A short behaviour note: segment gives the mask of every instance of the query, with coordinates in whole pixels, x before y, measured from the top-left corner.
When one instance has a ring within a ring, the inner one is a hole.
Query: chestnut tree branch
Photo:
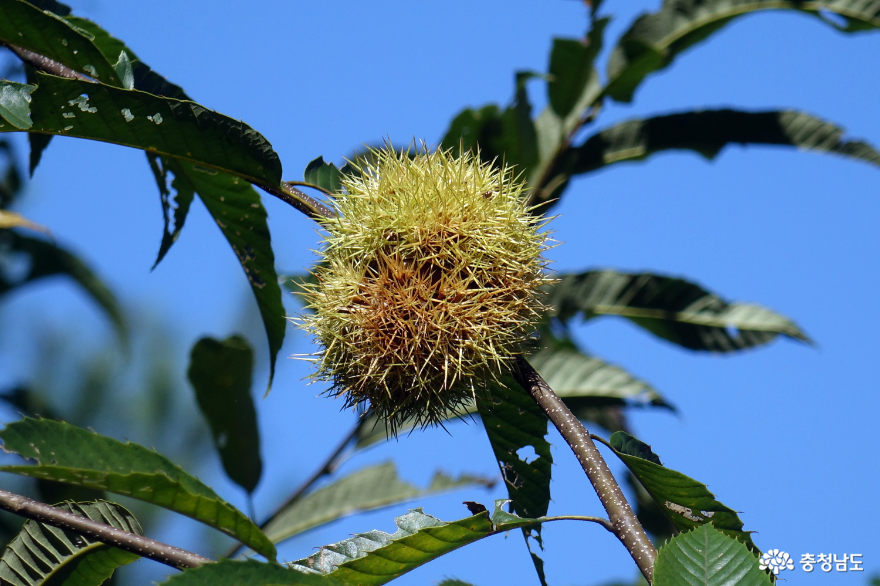
[[[71,530],[114,547],[148,558],[178,569],[197,567],[214,561],[206,557],[104,524],[93,521],[85,517],[73,514],[8,491],[0,490],[0,508],[20,516],[63,529]]]
[[[654,564],[657,552],[627,501],[620,487],[584,426],[553,391],[536,370],[521,356],[516,356],[513,374],[519,384],[525,388],[544,411],[573,451],[594,488],[611,521],[611,531],[624,545],[648,582],[652,582]]]

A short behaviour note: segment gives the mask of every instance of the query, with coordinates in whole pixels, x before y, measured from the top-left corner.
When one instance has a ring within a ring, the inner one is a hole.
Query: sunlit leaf
[[[212,564],[205,564],[196,568],[187,569],[160,583],[160,586],[345,586],[341,583],[329,577],[313,574],[307,574],[287,568],[275,563],[264,563],[253,560],[239,561],[224,559]]]
[[[251,384],[254,362],[253,350],[244,338],[236,335],[221,341],[210,338],[201,338],[192,348],[187,376],[194,389],[197,402],[210,427],[215,446],[219,452],[225,472],[231,479],[250,493],[256,488],[263,470],[260,455],[260,439],[256,413],[251,392]]]
[[[152,503],[190,517],[226,533],[270,559],[275,558],[275,547],[248,517],[223,500],[211,489],[156,452],[132,443],[125,443],[61,422],[26,418],[8,425],[0,433],[4,450],[35,461],[35,465],[0,467],[2,471],[104,490]]]
[[[698,285],[682,279],[647,273],[626,273],[609,270],[595,270],[577,274],[565,274],[550,288],[547,303],[553,308],[549,316],[565,322],[578,315],[588,319],[602,315],[614,315],[624,317],[662,338],[689,349],[728,352],[765,344],[781,334],[793,339],[809,342],[809,337],[790,319],[758,305],[741,303],[729,303]]]
[[[262,529],[274,544],[318,526],[352,514],[397,504],[418,498],[422,498],[468,487],[479,486],[491,487],[495,480],[469,475],[453,478],[441,472],[436,472],[428,487],[420,488],[400,479],[395,465],[391,461],[362,469],[319,489],[292,503],[280,511]]]
[[[91,35],[86,31],[72,25],[59,16],[45,12],[30,4],[21,0],[0,0],[0,13],[3,17],[0,21],[0,40],[30,50],[66,65],[77,71],[107,84],[118,86],[120,81],[112,65],[92,42]]]
[[[703,525],[693,530],[675,537],[659,550],[655,564],[653,586],[771,586],[773,583],[769,575],[760,569],[758,561],[745,545],[708,525]]]
[[[617,101],[630,102],[634,92],[646,76],[669,66],[681,52],[705,40],[735,19],[744,15],[768,9],[792,9],[814,15],[843,32],[851,32],[880,27],[880,5],[876,2],[867,2],[856,0],[665,0],[659,12],[645,14],[639,17],[622,37],[610,57],[608,65],[609,82],[604,92]],[[828,12],[845,20],[846,25],[840,26],[833,19],[825,17]]]
[[[759,552],[752,540],[749,531],[743,531],[743,524],[736,512],[718,501],[705,485],[679,472],[664,467],[649,446],[624,432],[615,432],[611,437],[609,443],[614,451],[661,507],[677,531],[687,531],[705,524],[710,524],[720,531],[743,543],[753,552]]]
[[[30,115],[30,109],[31,95],[37,87],[32,85],[0,79],[0,130],[6,130],[4,121],[12,126],[14,130],[26,130],[32,127],[32,121]]]
[[[110,546],[78,533],[29,520],[24,525],[21,531],[7,546],[0,560],[0,583],[11,586],[99,586],[112,575],[117,568],[139,559],[138,555]],[[60,509],[127,532],[143,536],[143,531],[134,516],[121,505],[105,501],[88,503],[66,503],[56,506]]]
[[[58,275],[68,276],[81,286],[104,311],[113,323],[121,339],[127,343],[128,333],[126,322],[123,312],[114,295],[97,275],[77,256],[53,243],[21,235],[8,230],[0,232],[0,252],[21,253],[27,260],[30,266],[24,274],[13,277],[5,275],[0,269],[0,296],[22,285],[47,277]]]
[[[546,515],[551,497],[550,488],[553,461],[549,443],[546,439],[548,418],[527,391],[509,376],[502,380],[505,386],[495,383],[491,389],[491,399],[478,401],[479,412],[509,495],[513,512],[524,517],[540,517]],[[543,549],[540,525],[523,529],[523,534],[541,583],[546,585],[542,560],[532,548],[530,538],[534,540],[539,549]]]
[[[44,226],[31,221],[17,213],[0,209],[0,229],[17,228],[24,228],[48,234],[49,230]]]

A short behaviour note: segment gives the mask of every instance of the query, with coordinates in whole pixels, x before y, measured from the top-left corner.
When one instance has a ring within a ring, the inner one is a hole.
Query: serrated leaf
[[[187,376],[194,389],[197,402],[211,429],[213,439],[227,476],[249,493],[253,492],[261,478],[262,466],[260,454],[260,439],[256,412],[251,394],[251,383],[254,361],[253,350],[243,337],[236,335],[221,341],[210,338],[201,338],[192,348]]]
[[[196,192],[223,233],[236,255],[248,279],[257,302],[268,340],[270,367],[269,388],[272,384],[277,356],[284,339],[287,322],[281,298],[281,290],[274,264],[274,256],[265,208],[259,195],[251,185],[235,176],[214,172],[186,162],[169,159],[164,162],[175,176],[175,182],[180,181],[178,192],[187,189]]]
[[[262,529],[274,544],[313,528],[356,513],[378,509],[408,501],[416,498],[432,496],[454,490],[480,485],[489,487],[495,484],[493,480],[470,475],[453,478],[439,471],[435,473],[429,486],[423,489],[406,482],[399,478],[395,464],[391,461],[362,469],[317,490],[281,509]]]
[[[546,439],[548,418],[527,391],[508,375],[502,380],[503,384],[492,384],[490,400],[478,400],[477,406],[509,495],[513,512],[524,517],[541,517],[546,515],[551,497],[550,486],[552,471],[552,456],[549,443]],[[523,528],[523,534],[541,582],[546,585],[543,569],[543,562],[532,549],[530,538],[534,539],[539,548],[543,549],[540,524],[532,528]]]
[[[541,521],[535,519],[523,518],[504,512],[500,508],[506,501],[502,500],[495,503],[495,512],[491,519],[487,510],[457,521],[447,523],[425,514],[420,507],[394,519],[398,529],[393,535],[376,530],[356,535],[341,542],[323,547],[318,553],[290,564],[292,568],[306,573],[324,575],[344,583],[361,586],[379,586],[447,553],[491,535],[517,528],[535,526]],[[541,520],[551,521],[552,517]]]
[[[647,273],[627,273],[610,270],[595,270],[582,273],[560,275],[557,283],[548,288],[547,304],[553,308],[547,315],[564,323],[577,315],[588,319],[601,315],[614,315],[624,317],[662,338],[689,349],[728,352],[765,344],[780,334],[805,342],[811,341],[794,322],[782,315],[755,304],[729,303],[694,283],[682,279]]]
[[[31,95],[31,119],[35,122],[29,131],[109,142],[181,159],[209,168],[212,172],[225,171],[242,177],[247,181],[267,185],[277,185],[281,178],[281,163],[268,141],[260,134],[242,122],[224,116],[193,102],[160,97],[137,90],[126,90],[105,85],[58,77],[39,72],[35,75],[39,86]],[[0,132],[16,130],[12,128],[0,128]]]
[[[217,562],[185,570],[160,583],[160,586],[345,586],[334,579],[313,574],[306,574],[287,568],[275,563],[264,563],[253,560],[237,561],[222,559]]]
[[[736,512],[718,501],[705,485],[679,472],[667,468],[657,463],[659,459],[649,446],[620,430],[611,436],[609,443],[616,454],[661,507],[677,531],[687,531],[704,524],[710,524],[717,529],[743,543],[754,552],[759,552],[750,536],[751,532],[743,531],[743,524]]]
[[[162,260],[179,237],[184,225],[195,194],[192,185],[184,179],[173,178],[169,190],[168,181],[169,166],[174,164],[164,157],[159,157],[151,153],[147,153],[147,158],[159,189],[163,215],[163,234],[156,260],[152,268],[155,269]],[[172,197],[172,188],[175,192]]]
[[[308,164],[304,172],[304,181],[318,186],[331,193],[335,193],[341,191],[341,171],[332,163],[325,163],[321,155]]]
[[[558,396],[578,415],[579,409],[612,405],[650,405],[671,408],[662,396],[649,384],[635,377],[623,369],[592,356],[587,355],[575,348],[544,348],[528,356],[528,361],[541,375]]]
[[[30,50],[59,62],[77,71],[107,84],[119,86],[120,81],[112,65],[92,42],[91,35],[86,31],[72,25],[63,18],[39,9],[26,2],[19,0],[0,0],[0,12],[4,17],[0,22],[0,40]]]
[[[7,425],[0,433],[4,450],[35,461],[36,465],[18,466],[1,466],[0,470],[37,478],[41,478],[108,491],[152,503],[187,516],[222,531],[270,559],[275,558],[275,548],[252,521],[234,507],[221,499],[214,491],[158,453],[133,443],[125,443],[61,422],[25,418],[20,421]]]
[[[708,525],[704,525],[676,537],[659,549],[654,568],[653,586],[771,586],[773,582],[768,574],[760,569],[758,561],[745,545]]]
[[[632,100],[633,93],[647,75],[669,66],[681,52],[705,40],[738,17],[762,10],[775,9],[798,10],[815,16],[843,32],[852,32],[880,27],[880,3],[855,0],[826,0],[822,1],[774,0],[665,0],[659,12],[642,14],[622,37],[609,58],[608,69],[609,82],[604,92],[617,101],[628,102]],[[831,19],[825,17],[825,13],[835,14],[847,22],[847,26],[839,26]]]
[[[127,345],[128,335],[127,324],[122,310],[114,295],[97,275],[77,256],[53,243],[6,231],[0,233],[0,251],[25,254],[31,264],[26,274],[15,279],[7,278],[0,270],[0,296],[24,284],[43,278],[58,275],[65,275],[77,282],[104,311],[112,322],[121,340]]]
[[[6,126],[3,121],[11,125],[16,130],[27,130],[31,128],[33,123],[30,114],[31,95],[37,87],[32,85],[0,79],[0,130],[6,130]]]
[[[21,531],[7,546],[0,560],[0,583],[11,586],[99,586],[112,575],[116,568],[140,559],[138,555],[110,546],[78,533],[29,520],[24,525]],[[131,513],[119,504],[103,501],[90,503],[66,503],[56,506],[60,509],[138,535],[144,535],[140,525]]]

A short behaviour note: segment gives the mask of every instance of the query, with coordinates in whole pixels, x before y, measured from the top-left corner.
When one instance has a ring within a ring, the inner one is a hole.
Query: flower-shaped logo
[[[781,570],[794,570],[794,564],[788,553],[777,549],[772,549],[765,553],[761,556],[759,568],[762,570],[770,569],[776,576]]]

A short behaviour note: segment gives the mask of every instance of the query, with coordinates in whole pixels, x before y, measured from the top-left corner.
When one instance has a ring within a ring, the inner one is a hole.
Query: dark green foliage
[[[331,194],[337,192],[341,189],[341,171],[332,163],[325,163],[321,155],[308,164],[304,172],[304,181],[317,186]]]
[[[275,548],[264,535],[245,515],[223,500],[211,489],[159,454],[133,443],[125,443],[61,422],[25,418],[21,421],[7,425],[0,433],[4,450],[35,461],[34,465],[0,467],[3,471],[104,490],[152,503],[198,520],[231,536],[271,559],[275,557]]]
[[[262,471],[259,432],[256,413],[251,392],[254,358],[252,349],[243,337],[236,335],[221,341],[210,338],[201,338],[192,348],[187,376],[195,391],[196,400],[209,425],[226,474],[235,482],[250,493],[257,487]]]
[[[769,575],[759,568],[758,561],[749,551],[745,545],[717,530],[707,524],[675,537],[659,550],[654,572],[653,586],[771,586],[773,583]]]
[[[221,560],[217,563],[208,564],[173,575],[167,580],[161,583],[161,586],[343,586],[341,582],[327,577],[314,574],[307,574],[286,568],[274,563],[263,563],[253,560],[243,561]]]
[[[100,586],[119,567],[139,559],[138,555],[118,549],[77,533],[29,520],[23,526],[20,533],[9,543],[0,560],[0,581],[7,586]],[[137,535],[144,535],[140,525],[131,513],[118,504],[103,501],[84,503],[64,503],[58,508]]]
[[[0,80],[0,119],[12,125],[12,130],[26,130],[32,127],[33,123],[30,116],[30,96],[36,88],[32,85],[4,80]],[[0,131],[6,129],[6,125],[0,122]]]

